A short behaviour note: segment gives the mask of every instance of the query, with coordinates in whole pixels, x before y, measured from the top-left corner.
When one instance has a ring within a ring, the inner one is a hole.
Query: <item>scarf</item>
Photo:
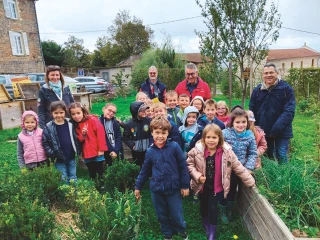
[[[156,97],[158,97],[159,91],[159,90],[156,84],[157,84],[158,80],[156,79],[155,83],[151,82],[151,80],[149,80],[150,84],[153,88],[153,92]]]
[[[59,98],[62,98],[61,94],[62,92],[62,85],[60,80],[56,83],[52,83],[54,82],[49,81],[49,85],[50,87],[55,93]]]
[[[237,138],[242,138],[249,135],[250,133],[246,130],[242,131],[244,132],[238,133],[232,126],[232,129],[235,134]]]
[[[268,87],[263,80],[262,85],[260,89],[263,90],[272,90],[277,84],[278,86],[279,80],[280,79],[277,79],[274,84]]]
[[[216,115],[217,118],[224,123],[228,123],[227,122],[230,118],[230,116],[226,115],[228,116],[220,116]]]

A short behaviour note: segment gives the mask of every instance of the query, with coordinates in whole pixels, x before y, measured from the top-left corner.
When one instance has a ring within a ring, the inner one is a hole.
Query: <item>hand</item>
[[[189,189],[181,189],[181,196],[184,197],[189,195]]]
[[[136,199],[140,199],[141,197],[140,190],[135,190],[134,192]]]
[[[112,158],[116,158],[117,156],[118,155],[114,152],[112,152],[109,154]]]
[[[135,146],[133,146],[132,150],[136,149],[135,148]]]
[[[202,184],[205,183],[206,179],[206,177],[202,176],[200,176],[198,181],[200,181],[198,182]]]
[[[100,156],[104,155],[104,151],[98,151],[98,156]]]
[[[252,174],[252,170],[247,169],[247,171],[251,174]]]
[[[85,123],[83,128],[82,129],[82,135],[86,136],[88,129],[88,124]]]

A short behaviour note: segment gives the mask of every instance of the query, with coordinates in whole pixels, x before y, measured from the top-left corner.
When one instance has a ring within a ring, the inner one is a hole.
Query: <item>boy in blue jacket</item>
[[[186,224],[184,220],[182,206],[182,197],[189,195],[189,184],[190,180],[186,161],[183,152],[177,143],[172,141],[167,141],[167,139],[171,126],[168,120],[163,117],[159,116],[153,119],[150,125],[151,134],[152,134],[154,142],[147,150],[144,163],[135,184],[135,195],[137,199],[141,199],[140,191],[152,170],[152,175],[150,181],[150,187],[152,194],[152,200],[156,214],[161,226],[161,230],[166,240],[171,240],[173,234],[178,234],[184,239],[188,239],[188,236],[185,231],[186,227]]]

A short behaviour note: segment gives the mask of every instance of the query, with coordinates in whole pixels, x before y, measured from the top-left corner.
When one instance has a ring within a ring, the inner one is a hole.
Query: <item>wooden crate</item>
[[[40,89],[40,84],[38,82],[34,82],[32,83],[18,83],[16,84],[19,92],[20,92],[21,98],[26,99],[36,99],[38,98],[38,94]]]
[[[38,100],[36,99],[20,99],[16,101],[23,101],[24,103],[24,111],[31,110],[38,114]]]
[[[11,98],[12,99],[10,95],[7,90],[3,84],[0,84],[0,103],[9,102],[10,102]]]
[[[257,189],[251,189],[241,186],[239,193],[238,203],[240,212],[251,236],[255,240],[302,240],[303,238],[295,238],[280,217],[276,214],[274,210],[266,198],[259,194]],[[319,238],[304,238],[310,240],[319,240]]]
[[[21,125],[21,120],[22,112],[23,114],[25,108],[24,103],[23,101],[15,101],[17,102],[1,103],[0,104],[0,130],[13,128],[22,126]]]
[[[83,104],[87,109],[89,112],[92,108],[91,97],[90,95],[93,93],[89,92],[82,92],[78,93],[74,93],[73,96],[75,100],[75,102],[79,102]]]

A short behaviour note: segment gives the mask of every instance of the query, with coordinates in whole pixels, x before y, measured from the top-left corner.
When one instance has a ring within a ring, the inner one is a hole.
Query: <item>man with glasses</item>
[[[207,83],[202,80],[198,75],[198,70],[196,65],[192,63],[188,63],[185,67],[185,71],[186,79],[179,83],[175,89],[179,97],[182,94],[187,94],[190,98],[190,102],[195,96],[199,96],[203,97],[204,102],[208,99],[211,99],[211,94],[210,89]]]
[[[292,122],[294,117],[296,104],[293,89],[289,84],[282,80],[278,79],[278,71],[274,63],[268,63],[264,66],[263,73],[263,82],[260,84],[253,90],[250,101],[249,108],[254,114],[256,120],[255,124],[259,126],[264,130],[267,143],[267,156],[272,159],[276,158],[279,163],[285,163],[288,161],[287,154],[289,143],[289,139],[293,137],[292,128]]]
[[[158,102],[159,101],[164,103],[165,102],[166,86],[167,85],[165,85],[159,81],[158,76],[158,71],[156,67],[155,66],[151,66],[148,71],[149,76],[143,84],[141,84],[140,89],[140,91],[146,93],[150,99],[154,101],[154,102]]]

